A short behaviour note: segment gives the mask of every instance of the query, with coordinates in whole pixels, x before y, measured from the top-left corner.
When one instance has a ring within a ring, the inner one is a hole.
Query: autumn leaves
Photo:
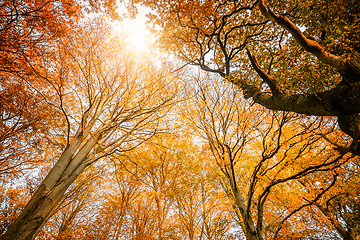
[[[179,63],[173,57],[161,62],[153,51],[140,57],[129,50],[124,36],[114,37],[106,20],[109,15],[116,18],[114,1],[101,1],[93,6],[67,1],[56,2],[12,1],[1,6],[1,62],[0,109],[1,113],[0,160],[0,213],[2,217],[1,239],[157,239],[262,239],[333,238],[354,239],[359,233],[359,162],[349,138],[340,131],[333,117],[305,116],[285,111],[271,111],[270,100],[279,107],[282,94],[287,109],[275,108],[297,112],[290,100],[294,101],[307,112],[315,103],[324,108],[321,87],[327,89],[340,81],[339,73],[318,74],[328,70],[304,53],[282,27],[267,21],[278,17],[264,7],[265,1],[176,1],[141,1],[155,11],[150,14],[153,21],[162,27],[159,33],[159,46],[181,59],[181,64],[195,65],[210,73],[198,72],[193,68],[172,67]],[[275,9],[285,11],[288,18],[320,33],[311,19],[299,20],[309,10],[294,0],[295,8],[286,12],[287,3],[279,3]],[[294,76],[293,84],[284,76],[300,69],[304,77],[298,83]],[[331,76],[319,82],[330,82],[325,86],[314,82],[313,75]],[[88,10],[98,17],[88,21],[80,18]],[[244,100],[241,90],[253,100]],[[302,104],[301,96],[313,105]],[[315,10],[322,7],[305,2]],[[283,86],[296,86],[288,90]],[[352,26],[351,19],[344,19]],[[56,21],[62,22],[57,29]],[[259,83],[261,77],[266,84]]]

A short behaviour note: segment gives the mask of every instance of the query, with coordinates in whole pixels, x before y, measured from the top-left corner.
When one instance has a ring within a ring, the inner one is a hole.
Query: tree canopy
[[[76,239],[157,239],[192,240],[333,239],[356,240],[360,235],[360,190],[359,186],[360,154],[360,104],[359,86],[360,67],[359,2],[354,0],[329,1],[203,0],[139,0],[121,1],[109,0],[57,1],[9,0],[0,4],[0,239],[51,239],[55,240]],[[158,45],[143,52],[133,49],[126,29],[121,29],[119,35],[114,29],[114,23],[125,17],[135,17],[139,6],[148,7],[149,25]],[[127,7],[128,13],[120,16],[117,3]]]
[[[359,14],[360,4],[356,1],[267,1],[263,0],[251,1],[146,1],[132,1],[131,10],[136,9],[137,2],[154,10],[148,14],[154,30],[158,35],[159,46],[171,52],[188,64],[195,65],[206,71],[218,74],[236,85],[243,91],[245,98],[250,98],[255,102],[271,110],[278,110],[318,116],[337,116],[340,128],[354,139],[353,151],[357,152],[359,128],[359,55],[360,48],[359,29]]]

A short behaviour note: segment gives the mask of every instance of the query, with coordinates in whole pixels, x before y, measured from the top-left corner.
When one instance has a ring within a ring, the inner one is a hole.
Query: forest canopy
[[[0,4],[0,240],[27,239],[160,239],[188,240],[243,239],[251,240],[274,239],[333,239],[356,240],[360,235],[360,188],[359,183],[360,157],[360,2],[353,0],[284,1],[248,0],[183,0],[78,1],[10,0]],[[148,8],[148,24],[156,43],[137,50],[133,47],[129,29],[113,29],[124,18],[136,18],[139,8]],[[126,15],[118,8],[127,9]]]
[[[149,0],[139,1],[133,0],[130,9],[136,11],[137,2],[154,10],[148,14],[154,30],[158,35],[159,46],[173,53],[187,64],[199,66],[202,70],[217,74],[238,86],[243,91],[245,98],[250,98],[255,102],[269,109],[293,112],[309,115],[338,117],[340,128],[354,139],[353,152],[357,151],[359,128],[359,64],[360,41],[359,36],[359,19],[360,3],[351,0],[337,1],[229,1],[153,1]]]

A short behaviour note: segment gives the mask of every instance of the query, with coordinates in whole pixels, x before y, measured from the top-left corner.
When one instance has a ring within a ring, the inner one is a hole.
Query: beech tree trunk
[[[262,240],[262,233],[258,232],[255,226],[255,224],[251,216],[251,215],[246,212],[247,207],[245,202],[238,188],[237,187],[236,183],[232,177],[229,178],[229,179],[231,187],[236,203],[237,206],[240,212],[244,225],[244,230],[246,237],[247,240]]]
[[[34,239],[53,212],[55,207],[64,195],[66,191],[79,175],[89,164],[86,160],[89,154],[99,139],[99,135],[88,140],[78,152],[77,151],[83,141],[81,134],[77,134],[77,135],[61,155],[58,161],[46,177],[42,182],[37,190],[25,207],[21,214],[9,227],[4,235],[0,237],[0,240],[30,240]]]

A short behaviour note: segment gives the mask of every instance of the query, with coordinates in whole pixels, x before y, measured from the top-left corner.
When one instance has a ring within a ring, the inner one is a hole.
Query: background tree
[[[226,202],[222,202],[213,190],[212,186],[214,179],[209,178],[210,173],[204,174],[205,172],[202,167],[205,163],[206,159],[201,158],[201,154],[191,142],[191,137],[183,133],[174,135],[169,134],[156,136],[147,142],[141,147],[128,154],[124,159],[128,170],[135,177],[141,182],[143,191],[138,196],[138,203],[134,204],[128,213],[131,219],[128,225],[132,226],[129,230],[130,235],[126,237],[130,239],[141,239],[143,238],[156,239],[226,239],[229,233],[231,219],[226,211],[221,209],[226,207]],[[220,216],[222,212],[225,216]]]
[[[203,152],[200,156],[203,159],[201,168],[199,166],[200,171],[193,181],[187,181],[180,185],[174,194],[175,200],[173,209],[177,214],[173,217],[179,240],[180,239],[236,239],[240,235],[235,231],[236,227],[236,222],[233,218],[231,208],[232,206],[222,191],[220,187],[218,175],[216,173],[210,166],[209,159]]]
[[[84,211],[87,215],[89,219],[85,221],[85,228],[81,229],[83,233],[80,239],[120,239],[127,236],[128,227],[132,225],[128,214],[132,208],[136,208],[136,201],[140,196],[142,186],[140,181],[139,181],[123,167],[120,161],[113,162],[111,159],[104,169],[102,163],[101,167],[105,170],[106,174],[102,176],[100,188],[94,191],[94,201],[90,203],[91,213],[90,217],[87,210]],[[79,231],[77,226],[70,230],[69,233]]]

